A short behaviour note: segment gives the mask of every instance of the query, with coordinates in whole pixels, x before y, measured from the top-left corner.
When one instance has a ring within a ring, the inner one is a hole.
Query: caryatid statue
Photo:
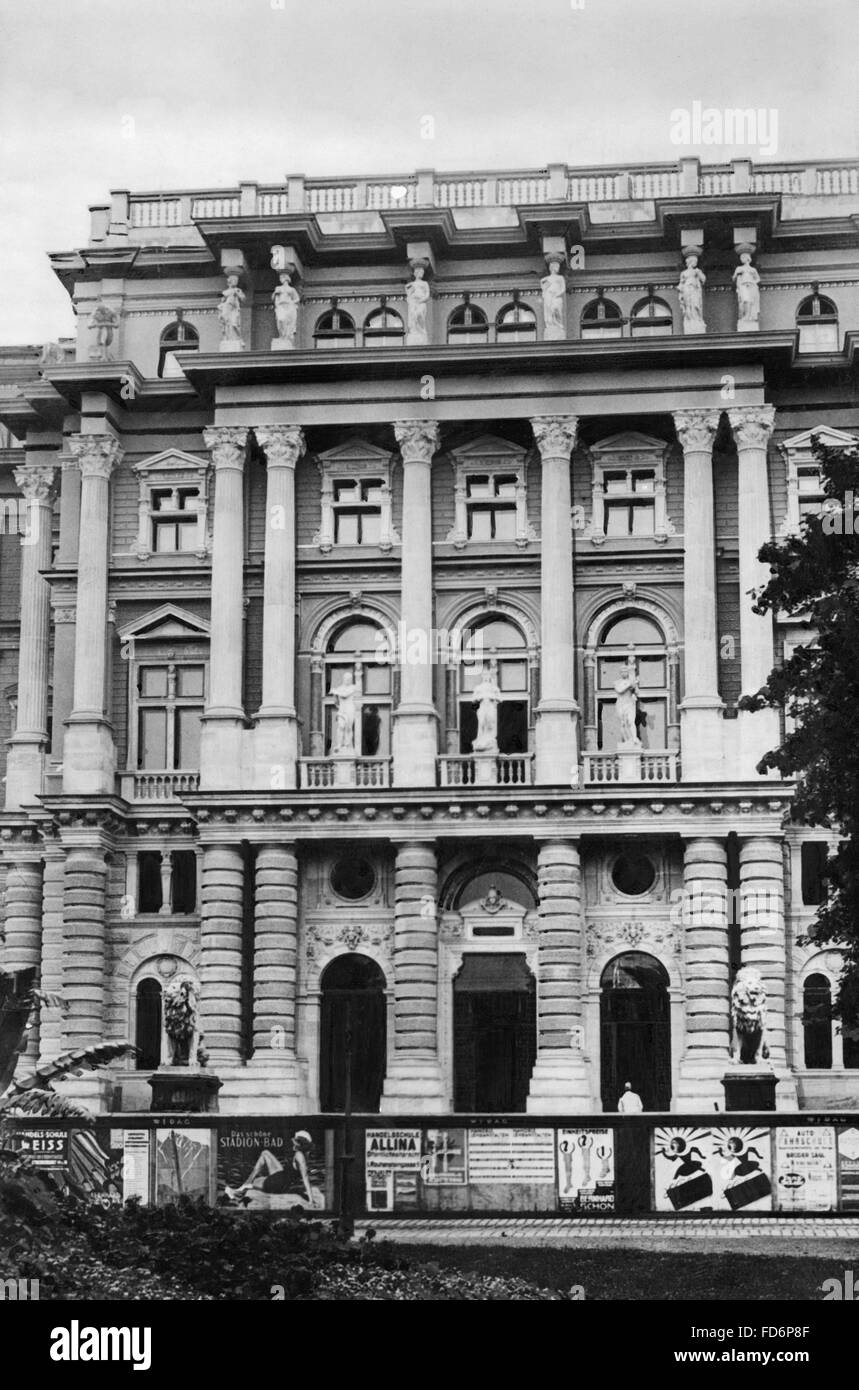
[[[276,350],[294,349],[298,323],[298,307],[300,303],[300,295],[292,283],[292,271],[283,269],[279,275],[280,283],[273,292],[272,299],[274,305],[277,331],[277,336],[272,342],[272,348]]]
[[[743,250],[740,254],[740,264],[733,272],[733,280],[737,296],[737,331],[755,331],[759,329],[760,304],[760,275],[752,263],[751,253]]]
[[[424,345],[428,344],[428,331],[427,320],[430,295],[430,287],[425,277],[426,267],[424,261],[416,260],[412,262],[413,278],[406,286],[407,308],[407,329],[406,346]]]
[[[690,254],[685,257],[685,268],[681,274],[678,289],[683,320],[683,334],[706,333],[706,326],[703,316],[703,288],[707,278],[698,267],[698,257],[694,254]]]
[[[120,322],[119,314],[98,298],[90,314],[89,326],[92,337],[89,353],[90,360],[94,361],[107,362],[112,360],[113,355],[111,350],[115,332]]]
[[[227,345],[231,348],[244,348],[241,327],[241,309],[246,297],[239,285],[239,274],[230,271],[227,276],[227,287],[222,291],[221,300],[218,309],[218,317],[221,325],[222,345]]]
[[[544,340],[555,340],[567,338],[566,307],[567,283],[562,271],[560,258],[550,257],[547,263],[548,273],[541,280],[544,327]]]
[[[337,701],[335,714],[331,753],[343,755],[355,755],[355,741],[357,710],[356,696],[360,693],[360,686],[355,680],[344,677],[342,683],[330,691]]]

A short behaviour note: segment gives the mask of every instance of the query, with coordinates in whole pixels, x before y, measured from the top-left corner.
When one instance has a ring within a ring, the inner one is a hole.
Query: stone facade
[[[713,1110],[729,1066],[730,987],[741,964],[758,970],[768,991],[768,1041],[780,1108],[847,1105],[855,1096],[858,1059],[834,1029],[829,1043],[802,1022],[807,992],[835,988],[840,958],[797,943],[814,914],[816,835],[789,822],[791,786],[757,775],[756,762],[780,738],[778,718],[736,710],[804,627],[754,615],[747,592],[762,581],[759,545],[793,527],[813,494],[806,435],[818,427],[843,443],[859,436],[859,414],[840,389],[859,323],[859,277],[843,241],[859,200],[855,166],[762,175],[741,161],[722,183],[687,159],[663,176],[619,171],[599,189],[560,165],[530,180],[486,174],[479,197],[455,191],[469,181],[421,173],[395,198],[391,181],[318,187],[310,180],[223,196],[117,194],[94,212],[91,245],[51,259],[81,316],[100,299],[118,316],[112,343],[93,361],[88,344],[0,350],[0,503],[0,722],[6,807],[1,822],[4,966],[36,966],[66,1006],[44,1008],[23,1066],[106,1038],[136,1041],[138,1059],[70,1086],[102,1107],[131,1111],[148,1106],[147,1076],[168,1058],[160,1001],[170,978],[189,977],[200,999],[195,1039],[222,1080],[221,1109],[233,1113],[308,1113],[352,1103],[398,1115],[470,1109],[574,1115],[614,1108],[628,1078],[654,1109]],[[685,330],[676,288],[685,236],[705,226],[704,333]],[[740,228],[762,280],[756,331],[737,331],[732,284]],[[271,297],[285,265],[301,292],[294,341],[276,339]],[[538,279],[556,263],[567,282],[566,310],[544,331]],[[408,332],[406,291],[419,264],[430,287],[424,330]],[[240,325],[217,327],[226,284],[241,290]],[[839,317],[832,343],[802,335],[834,303]],[[631,672],[635,687],[626,726],[616,685]]]

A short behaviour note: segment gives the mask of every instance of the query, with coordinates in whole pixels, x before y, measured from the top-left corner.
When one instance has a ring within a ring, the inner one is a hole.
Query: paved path
[[[356,1235],[362,1235],[371,1226],[379,1239],[436,1246],[490,1246],[514,1244],[533,1247],[574,1248],[628,1248],[659,1251],[680,1250],[687,1252],[733,1251],[738,1254],[786,1256],[844,1257],[859,1261],[859,1217],[836,1216],[830,1217],[733,1217],[680,1219],[669,1216],[662,1218],[463,1218],[459,1220],[382,1218],[356,1223]]]

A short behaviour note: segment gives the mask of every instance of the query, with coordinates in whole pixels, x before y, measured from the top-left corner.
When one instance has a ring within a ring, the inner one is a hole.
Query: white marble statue
[[[738,318],[737,327],[738,331],[756,331],[759,327],[760,303],[760,275],[751,262],[751,254],[743,251],[740,255],[740,264],[733,272],[733,279],[736,291]]]
[[[566,322],[566,300],[567,288],[566,281],[561,271],[561,264],[559,260],[551,260],[548,264],[548,274],[541,279],[544,326],[544,340],[564,339],[567,335]]]
[[[690,255],[685,258],[685,268],[681,274],[678,288],[683,320],[683,334],[694,334],[707,332],[703,316],[703,288],[707,278],[698,267],[698,258],[694,255]]]
[[[430,288],[425,278],[425,271],[423,265],[415,264],[413,268],[414,277],[408,284],[406,289],[407,301],[407,345],[424,345],[428,343],[427,315],[430,296]]]
[[[497,733],[498,715],[498,704],[501,698],[501,693],[494,672],[485,672],[473,691],[477,708],[477,734],[472,743],[472,753],[498,753]]]
[[[333,688],[331,692],[338,702],[335,714],[332,747],[332,753],[339,754],[355,755],[355,739],[357,712],[356,697],[359,693],[361,687],[353,680],[345,678],[339,687]]]
[[[90,314],[89,326],[92,337],[89,353],[90,360],[94,361],[107,362],[112,360],[112,345],[115,333],[120,321],[118,313],[105,304],[103,300],[98,298]]]
[[[222,334],[222,342],[242,343],[241,318],[241,310],[246,296],[239,286],[239,275],[230,272],[227,278],[227,287],[223,290],[218,311]]]
[[[629,662],[624,676],[613,684],[616,693],[615,710],[619,731],[619,750],[641,748],[641,742],[637,734],[636,718],[638,706],[638,682],[633,662]]]
[[[277,336],[275,342],[279,348],[294,348],[298,322],[298,307],[300,303],[300,295],[291,282],[291,271],[285,270],[279,274],[280,284],[272,294],[277,328]]]

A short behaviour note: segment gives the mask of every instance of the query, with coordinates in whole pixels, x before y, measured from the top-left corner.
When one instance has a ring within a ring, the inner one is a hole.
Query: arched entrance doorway
[[[136,1010],[135,1043],[137,1049],[136,1066],[138,1070],[154,1070],[160,1066],[162,1058],[162,986],[155,978],[146,977],[138,984],[136,994]]]
[[[484,954],[468,953],[454,981],[454,1108],[461,1112],[524,1112],[536,1055],[536,987],[524,955],[513,953]]]
[[[351,1107],[355,1112],[378,1113],[386,1069],[386,1004],[384,975],[379,966],[369,957],[359,954],[346,954],[335,959],[323,972],[321,983],[320,1107],[325,1112],[344,1111],[346,1096],[347,1054],[350,1049],[347,1034],[351,1031]]]
[[[646,1111],[669,1110],[671,1095],[670,1006],[667,972],[656,958],[640,952],[626,952],[607,963],[601,977],[600,1027],[601,1049],[601,1089],[603,1110],[615,1112],[626,1081],[630,1081],[634,1090],[641,1096]]]

